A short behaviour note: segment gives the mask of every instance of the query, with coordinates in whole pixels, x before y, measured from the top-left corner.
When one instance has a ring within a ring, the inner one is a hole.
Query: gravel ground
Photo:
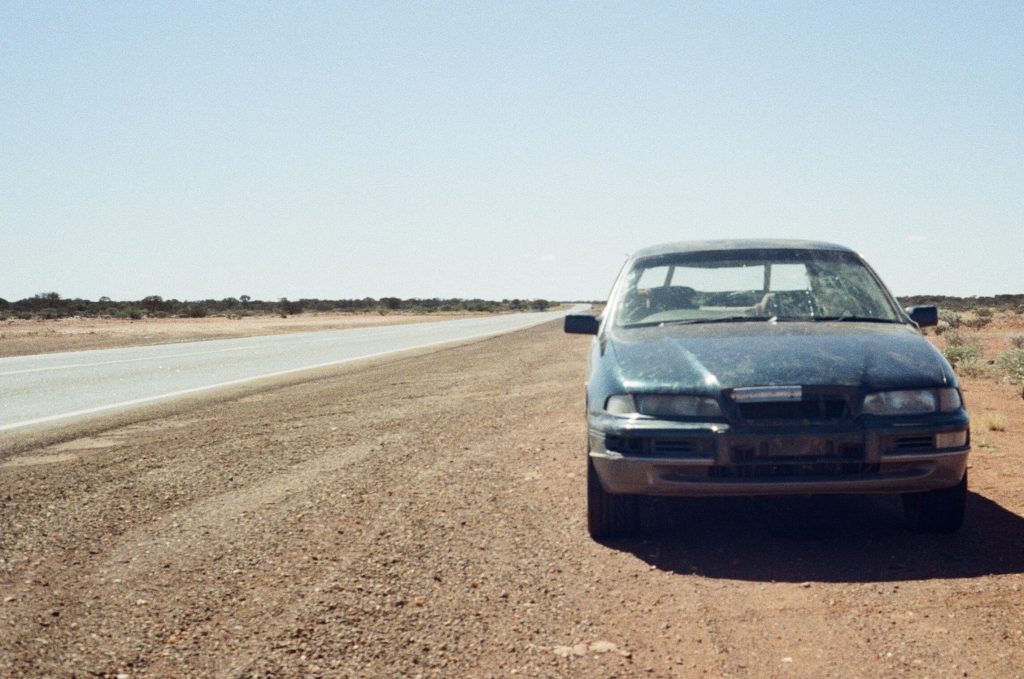
[[[601,544],[586,537],[582,400],[587,339],[562,335],[554,323],[531,330],[369,366],[334,369],[316,378],[111,428],[43,447],[0,451],[0,676],[353,676],[830,676],[1011,677],[1024,675],[1024,527],[1019,456],[1023,407],[1009,403],[1010,426],[975,454],[968,525],[955,537],[917,536],[904,531],[895,498],[712,500],[663,503],[649,512],[650,537]],[[968,396],[997,399],[999,387],[980,384]]]

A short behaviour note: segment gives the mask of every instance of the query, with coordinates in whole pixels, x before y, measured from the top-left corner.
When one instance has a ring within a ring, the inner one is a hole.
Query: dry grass
[[[1007,417],[1004,413],[998,412],[985,412],[976,418],[976,426],[983,431],[992,431],[1005,432],[1008,422]]]

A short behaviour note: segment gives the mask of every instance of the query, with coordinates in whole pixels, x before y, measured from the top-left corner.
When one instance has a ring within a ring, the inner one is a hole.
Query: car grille
[[[828,421],[840,421],[848,418],[849,412],[846,399],[839,397],[807,398],[799,401],[765,402],[746,402],[738,404],[738,411],[741,418],[747,421],[779,420]]]

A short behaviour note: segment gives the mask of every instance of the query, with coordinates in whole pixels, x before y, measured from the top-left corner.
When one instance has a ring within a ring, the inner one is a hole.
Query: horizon
[[[604,299],[627,254],[652,244],[710,238],[788,238],[837,242],[858,251],[896,295],[990,296],[1024,291],[1024,169],[1023,4],[817,6],[789,2],[721,5],[530,3],[256,5],[232,1],[203,6],[36,3],[1,3],[0,100],[0,296],[13,301],[51,290],[86,298],[139,299],[152,294],[184,300],[219,299],[227,289],[262,299],[456,298]]]
[[[96,299],[63,295],[51,291],[16,299],[8,299],[0,295],[0,301],[12,306],[19,303],[37,300],[46,300],[49,295],[58,294],[54,301],[67,302],[78,301],[93,304],[141,304],[152,298],[157,298],[157,304],[236,303],[243,306],[252,305],[275,305],[283,303],[314,302],[334,302],[357,303],[368,301],[379,303],[394,300],[404,303],[427,302],[475,302],[494,303],[543,301],[555,304],[584,303],[589,304],[602,304],[607,302],[607,298],[533,298],[523,297],[485,298],[461,296],[445,297],[415,297],[376,296],[370,295],[358,298],[279,297],[273,298],[256,298],[247,295],[199,298],[183,298],[149,295],[139,298],[112,298],[105,296]],[[937,293],[893,294],[897,300],[909,299],[926,300],[932,299],[939,300],[967,301],[972,300],[1013,303],[1024,297],[1024,292],[1016,293],[999,293],[992,295],[949,295]]]

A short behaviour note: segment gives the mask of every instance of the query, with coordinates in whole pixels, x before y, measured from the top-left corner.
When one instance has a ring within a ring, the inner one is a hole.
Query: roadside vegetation
[[[342,312],[381,313],[398,312],[421,313],[446,312],[485,312],[544,311],[553,303],[544,299],[505,299],[501,301],[457,298],[403,299],[394,297],[332,300],[314,299],[289,300],[285,297],[275,301],[255,300],[246,295],[215,300],[182,301],[154,295],[138,300],[116,301],[104,296],[96,301],[78,298],[65,298],[54,291],[11,302],[0,297],[0,321],[9,318],[45,320],[74,317],[135,319],[176,317],[183,318],[201,318],[209,316],[236,317],[259,315],[294,315],[310,312]]]
[[[1024,307],[1016,305],[1017,295],[1004,295],[1002,307],[981,306],[969,307],[953,303],[954,308],[940,308],[938,325],[929,331],[939,337],[934,341],[960,377],[987,379],[1014,386],[1024,399],[1024,331]],[[903,298],[899,301],[906,306],[916,303],[941,303],[942,298]]]
[[[938,306],[940,310],[959,312],[973,312],[979,309],[983,309],[992,312],[1003,312],[1012,311],[1024,315],[1024,294],[1001,294],[1003,295],[961,297],[938,295],[917,295],[900,297],[899,302],[904,306],[922,305],[931,304]]]

